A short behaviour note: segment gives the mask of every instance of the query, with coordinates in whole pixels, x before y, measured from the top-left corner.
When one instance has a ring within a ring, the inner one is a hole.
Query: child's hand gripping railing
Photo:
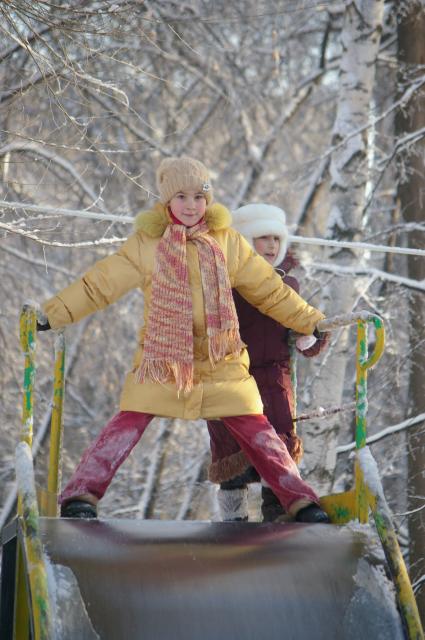
[[[27,604],[26,586],[27,582],[25,573],[27,573],[31,600],[33,635],[36,640],[51,638],[51,624],[46,571],[39,531],[39,514],[47,516],[57,516],[57,498],[60,482],[60,462],[64,390],[64,376],[65,346],[63,333],[57,333],[55,340],[55,353],[54,386],[51,419],[49,466],[47,488],[36,491],[32,451],[33,437],[33,413],[37,320],[43,321],[42,313],[35,307],[27,304],[23,307],[20,319],[20,340],[25,359],[22,425],[19,444],[16,450],[16,468],[18,492],[18,516],[22,522],[23,543],[25,550],[26,567],[22,551],[18,555],[16,584],[17,604],[15,615],[15,636],[16,640],[27,639],[30,620]]]
[[[356,438],[355,486],[354,490],[339,494],[326,496],[321,499],[322,506],[328,513],[333,523],[342,524],[357,518],[362,524],[367,522],[370,507],[387,560],[396,589],[399,608],[407,636],[411,640],[422,640],[424,636],[416,601],[405,564],[399,546],[390,511],[385,499],[377,466],[366,443],[367,387],[367,371],[378,362],[384,351],[385,337],[383,322],[378,316],[367,312],[361,312],[326,319],[318,324],[319,331],[327,331],[355,323],[357,324],[356,374]],[[368,350],[368,324],[373,324],[375,331],[375,349],[369,357]]]

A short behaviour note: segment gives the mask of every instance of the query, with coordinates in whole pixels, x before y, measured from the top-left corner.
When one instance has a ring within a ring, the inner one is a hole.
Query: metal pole
[[[63,333],[59,333],[56,337],[55,344],[55,358],[53,398],[51,424],[49,465],[47,491],[48,489],[48,503],[46,506],[46,515],[57,517],[57,497],[60,487],[60,476],[61,472],[60,465],[63,428],[63,411],[65,376],[65,342]]]

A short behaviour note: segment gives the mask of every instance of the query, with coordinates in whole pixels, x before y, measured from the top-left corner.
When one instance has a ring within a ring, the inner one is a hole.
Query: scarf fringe
[[[177,362],[160,359],[149,359],[143,358],[142,362],[135,372],[135,378],[138,383],[142,383],[149,379],[150,381],[161,384],[169,382],[175,382],[178,394],[182,392],[186,394],[193,390],[193,375],[194,369],[193,362]],[[238,357],[245,345],[241,340],[238,329],[229,329],[208,337],[209,349],[209,357],[210,361],[213,366],[227,355]]]
[[[148,379],[153,382],[163,384],[170,382],[175,382],[178,394],[183,391],[184,395],[188,393],[193,389],[193,363],[179,362],[173,362],[156,359],[144,359],[135,372],[136,381],[141,384]]]
[[[235,357],[239,356],[242,350],[245,346],[240,337],[239,330],[238,328],[233,328],[209,335],[208,341],[209,351],[209,357],[210,361],[213,365],[224,358],[227,355],[231,355]]]

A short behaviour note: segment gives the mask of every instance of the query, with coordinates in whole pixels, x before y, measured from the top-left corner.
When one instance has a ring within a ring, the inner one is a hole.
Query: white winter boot
[[[247,486],[243,488],[239,488],[227,490],[219,489],[217,493],[217,497],[221,519],[223,522],[236,521],[248,521],[248,491]]]

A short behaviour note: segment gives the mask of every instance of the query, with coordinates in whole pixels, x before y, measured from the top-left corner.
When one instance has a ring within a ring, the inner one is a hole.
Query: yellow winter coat
[[[160,384],[148,381],[138,384],[133,373],[142,359],[144,337],[150,302],[152,279],[156,249],[169,221],[166,209],[158,203],[151,211],[140,214],[136,219],[136,231],[116,253],[96,263],[86,274],[45,303],[43,307],[52,328],[61,328],[113,303],[130,290],[139,287],[144,295],[144,324],[141,329],[132,368],[126,377],[120,403],[120,410],[147,412],[155,415],[189,419],[207,419],[248,414],[259,414],[263,412],[261,399],[254,379],[249,373],[249,358],[245,348],[239,357],[228,355],[213,367],[209,360],[204,308],[204,298],[196,244],[187,241],[187,258],[193,306],[194,364],[194,386],[191,393],[178,395],[174,383]],[[303,334],[311,334],[323,316],[321,312],[310,306],[276,274],[272,266],[254,252],[246,240],[237,232],[230,228],[231,215],[223,205],[215,204],[207,208],[206,221],[212,236],[219,244],[226,258],[231,284],[251,304],[283,325]]]

